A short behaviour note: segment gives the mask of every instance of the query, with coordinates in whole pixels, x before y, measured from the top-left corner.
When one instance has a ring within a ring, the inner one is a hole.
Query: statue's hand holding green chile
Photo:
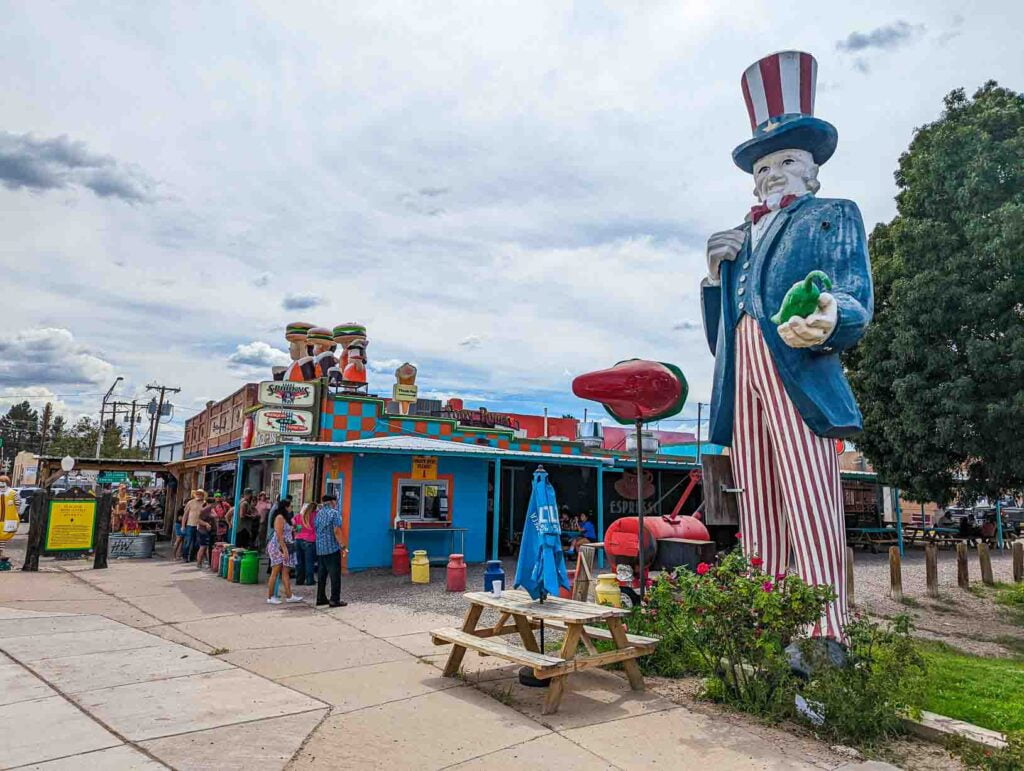
[[[787,292],[778,311],[770,320],[777,325],[779,333],[785,343],[794,348],[804,348],[822,344],[828,339],[837,324],[838,310],[834,297],[822,289],[832,289],[832,283],[828,275],[818,269],[810,272],[804,279],[795,283]]]

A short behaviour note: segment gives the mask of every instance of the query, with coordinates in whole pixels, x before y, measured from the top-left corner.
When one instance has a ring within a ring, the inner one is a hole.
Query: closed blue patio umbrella
[[[526,590],[532,598],[543,603],[548,595],[558,593],[560,587],[570,588],[561,546],[561,532],[555,492],[542,465],[538,467],[533,476],[533,485],[518,559],[514,587]],[[518,674],[521,684],[534,687],[546,687],[550,685],[550,680],[534,678],[531,667],[523,667]],[[544,651],[544,623],[541,619],[540,632],[540,649]]]
[[[528,592],[533,599],[543,601],[550,594],[557,595],[560,587],[570,588],[561,545],[561,532],[555,492],[543,467],[539,465],[533,476],[533,485],[518,559],[514,586]]]

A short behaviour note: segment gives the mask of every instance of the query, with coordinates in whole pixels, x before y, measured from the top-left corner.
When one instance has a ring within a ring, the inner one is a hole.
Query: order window
[[[444,480],[426,481],[400,480],[398,487],[398,517],[403,520],[438,522],[448,522],[449,516],[448,482]]]

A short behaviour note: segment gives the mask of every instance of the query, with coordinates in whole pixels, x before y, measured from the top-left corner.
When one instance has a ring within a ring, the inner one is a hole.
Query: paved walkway
[[[0,767],[128,769],[376,768],[405,769],[548,767],[563,769],[707,769],[861,769],[889,767],[878,764],[845,763],[839,756],[809,760],[797,746],[780,749],[747,730],[688,710],[651,693],[634,694],[616,674],[592,670],[574,675],[558,715],[540,715],[541,692],[519,686],[514,670],[492,659],[468,655],[461,679],[445,679],[439,676],[448,648],[434,647],[426,631],[460,619],[392,605],[357,602],[346,608],[318,612],[305,605],[267,606],[262,588],[230,584],[192,566],[156,559],[114,562],[107,571],[88,571],[81,562],[50,563],[51,572],[0,574],[0,725],[26,729],[5,732]]]

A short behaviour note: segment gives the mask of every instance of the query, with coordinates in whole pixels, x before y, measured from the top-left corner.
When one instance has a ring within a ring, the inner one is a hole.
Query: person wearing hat
[[[834,439],[852,436],[862,428],[862,418],[838,356],[860,340],[873,314],[873,295],[866,236],[860,212],[852,200],[817,198],[819,168],[830,159],[837,145],[837,130],[813,114],[817,63],[808,53],[786,51],[765,57],[746,69],[740,82],[754,136],[733,150],[734,164],[753,177],[756,204],[740,226],[711,235],[707,246],[708,276],[702,281],[702,308],[707,339],[715,359],[709,440],[729,447],[738,494],[744,552],[762,558],[764,571],[772,576],[785,573],[793,554],[799,576],[809,584],[834,586],[837,596],[810,634],[842,643],[848,616],[845,577],[846,554],[842,491]],[[823,271],[831,281],[831,289],[821,293],[813,310],[775,325],[771,319],[795,283],[802,282],[811,271]]]
[[[308,334],[314,325],[304,322],[292,322],[286,326],[286,339],[289,344],[289,354],[292,360],[291,364],[286,368],[282,375],[282,380],[302,382],[313,379],[313,368],[312,345],[308,338]]]

